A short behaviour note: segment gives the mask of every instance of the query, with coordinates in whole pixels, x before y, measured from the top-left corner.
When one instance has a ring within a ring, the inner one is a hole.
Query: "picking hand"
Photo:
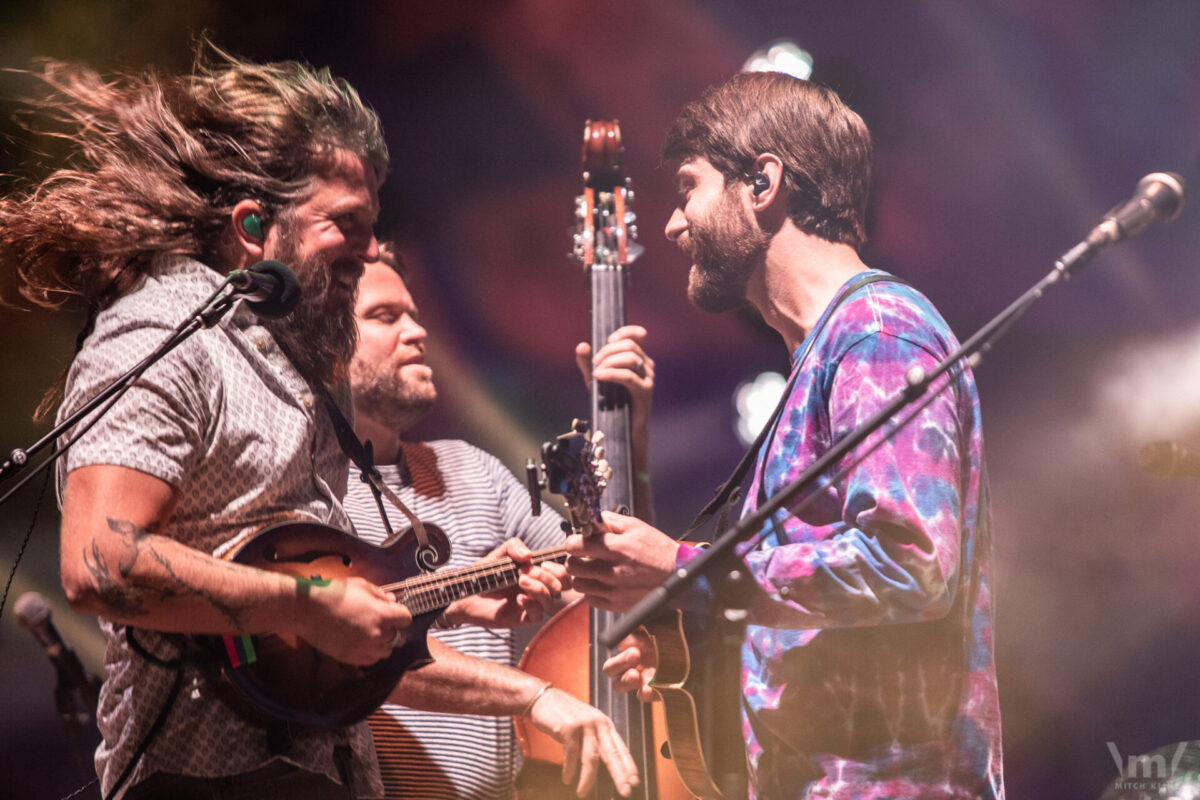
[[[639,629],[620,641],[618,654],[611,657],[605,661],[602,668],[605,674],[613,679],[613,688],[622,693],[636,691],[638,699],[646,703],[654,700],[654,694],[651,684],[657,669],[657,649],[644,629]]]
[[[378,586],[362,578],[352,577],[345,580],[334,580],[325,586],[309,585],[305,591],[310,602],[302,617],[298,634],[315,648],[344,663],[363,666],[373,664],[390,655],[393,649],[405,642],[405,632],[412,622],[410,611],[397,601],[394,594],[385,592]]]

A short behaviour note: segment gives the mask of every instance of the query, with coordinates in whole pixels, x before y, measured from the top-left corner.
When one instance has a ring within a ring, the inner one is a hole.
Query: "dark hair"
[[[864,121],[829,88],[776,72],[739,73],[723,84],[710,88],[697,100],[685,106],[669,132],[663,151],[664,158],[681,162],[703,157],[725,176],[726,183],[750,179],[755,160],[764,153],[773,153],[782,159],[791,219],[801,230],[827,240],[859,247],[867,240],[864,221],[873,145]]]
[[[93,309],[103,307],[130,288],[147,269],[156,252],[214,255],[235,203],[248,198],[261,203],[268,215],[281,214],[304,196],[334,151],[344,149],[363,159],[383,177],[389,161],[378,118],[349,84],[323,69],[292,61],[258,65],[243,61],[201,40],[191,74],[166,76],[151,71],[105,76],[83,65],[48,60],[31,74],[39,80],[46,96],[28,101],[44,124],[30,127],[68,141],[72,151],[69,164],[27,190],[0,199],[0,263],[16,266],[22,295],[41,306],[56,307],[72,296],[83,297]]]

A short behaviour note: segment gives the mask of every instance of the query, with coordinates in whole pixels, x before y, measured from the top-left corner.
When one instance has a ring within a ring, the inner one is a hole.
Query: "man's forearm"
[[[466,655],[430,637],[428,641],[433,663],[405,673],[388,701],[424,711],[459,713],[468,712],[482,715],[501,716],[519,716],[547,682],[510,667]]]
[[[107,533],[88,538],[79,535],[64,537],[64,547],[75,544],[79,552],[63,555],[75,562],[68,592],[73,605],[80,610],[144,628],[187,633],[261,633],[279,630],[296,615],[295,607],[309,587],[286,575],[266,572],[215,558],[162,535],[151,533],[130,521],[106,518]]]

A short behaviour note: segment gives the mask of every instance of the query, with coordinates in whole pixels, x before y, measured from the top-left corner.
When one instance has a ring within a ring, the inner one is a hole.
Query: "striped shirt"
[[[561,517],[553,513],[532,517],[527,489],[495,457],[464,442],[445,440],[403,444],[403,460],[412,483],[403,481],[405,470],[396,465],[379,465],[384,480],[422,521],[439,526],[450,538],[454,550],[446,567],[466,566],[478,561],[507,539],[518,537],[536,550],[562,543]],[[388,798],[411,798],[415,800],[511,800],[518,761],[510,718],[420,712],[389,704],[370,718]],[[512,631],[463,626],[453,630],[429,632],[444,643],[470,655],[508,665],[516,663]],[[386,535],[374,500],[356,468],[352,468],[345,508],[362,538],[380,543]],[[398,528],[404,518],[389,506],[389,516]]]

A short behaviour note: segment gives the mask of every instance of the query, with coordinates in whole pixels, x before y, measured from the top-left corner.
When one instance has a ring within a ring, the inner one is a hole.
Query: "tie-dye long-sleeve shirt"
[[[753,795],[762,799],[1003,798],[999,708],[992,646],[991,553],[979,402],[971,372],[958,374],[914,419],[837,480],[823,483],[818,498],[794,517],[781,509],[766,527],[764,542],[743,554],[763,593],[753,604],[742,653],[743,714]],[[904,389],[906,371],[915,366],[931,369],[958,344],[932,303],[908,285],[879,281],[858,289],[792,354],[796,380],[774,431],[760,453],[744,511],[749,514]],[[687,605],[709,602],[703,581]],[[837,466],[844,469],[876,439],[870,439]],[[698,552],[683,545],[678,562],[685,566]]]

